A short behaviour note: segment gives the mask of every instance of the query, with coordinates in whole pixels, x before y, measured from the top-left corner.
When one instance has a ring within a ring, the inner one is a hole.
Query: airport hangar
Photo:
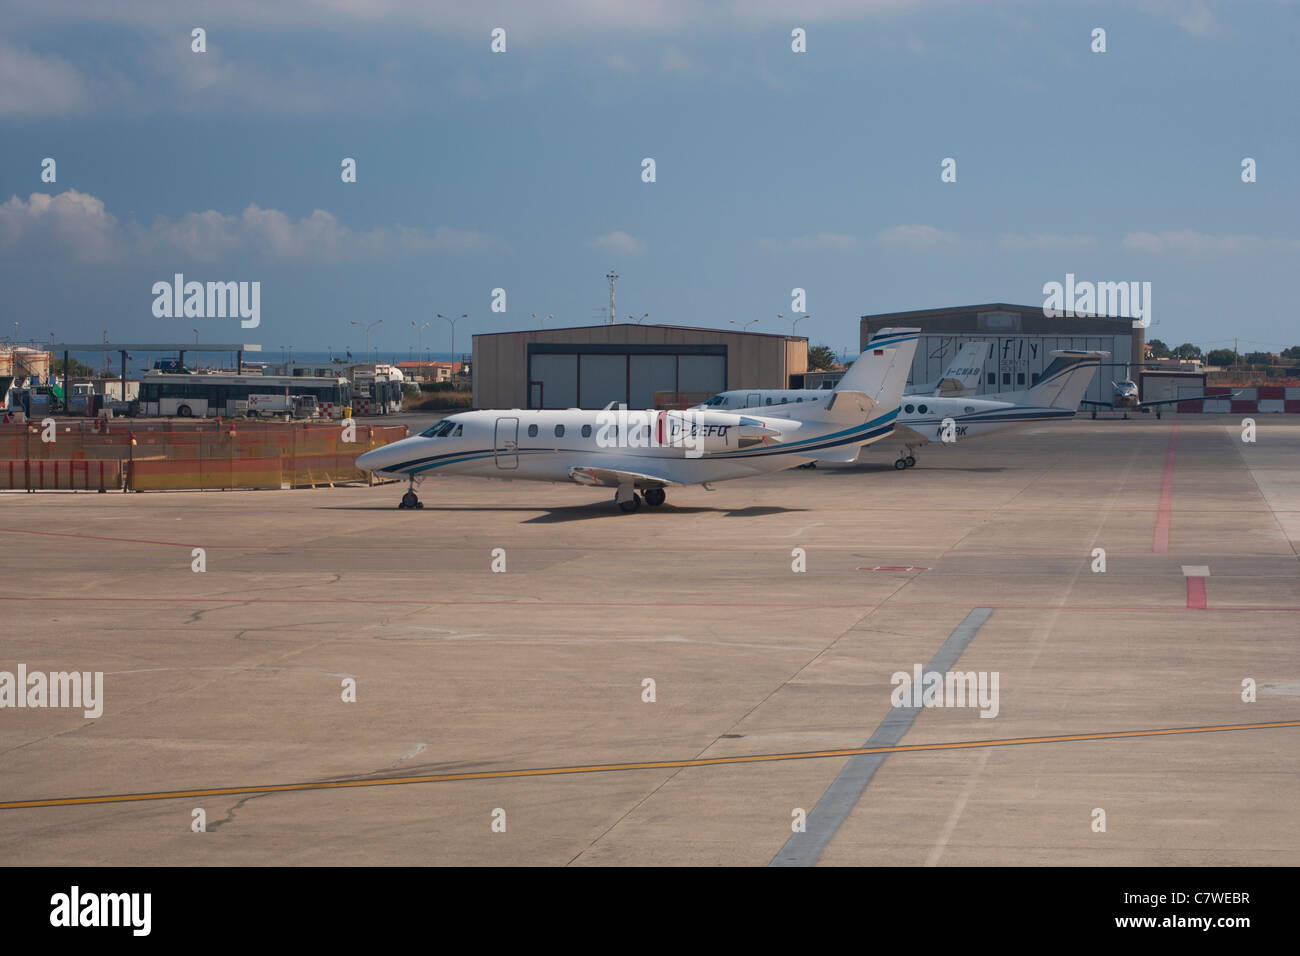
[[[807,370],[808,338],[800,336],[675,326],[622,324],[478,334],[473,336],[473,405],[477,408],[603,408],[613,400],[633,408],[680,406],[700,402],[719,392],[734,388],[787,388]]]
[[[1085,398],[1096,401],[1111,401],[1113,381],[1136,375],[1141,369],[1145,345],[1145,328],[1133,326],[1133,318],[1089,315],[1053,318],[1044,315],[1042,307],[998,303],[861,316],[860,341],[863,348],[875,330],[896,326],[922,329],[910,377],[912,384],[936,381],[961,345],[969,341],[988,341],[978,394],[996,398],[998,393],[1031,388],[1051,360],[1050,352],[1056,349],[1105,350],[1111,355],[1094,379]]]

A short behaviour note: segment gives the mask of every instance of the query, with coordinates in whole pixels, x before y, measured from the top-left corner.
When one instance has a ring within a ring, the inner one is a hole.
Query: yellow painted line
[[[668,761],[656,761],[442,774],[367,779],[166,791],[129,794],[103,795],[0,802],[0,810],[62,806],[87,805],[205,797],[477,780],[534,777],[621,771],[673,769],[764,762],[850,757],[860,755],[952,750],[1053,743],[1299,727],[1298,721],[1289,721],[1093,733],[828,750],[807,752],[743,755]]]

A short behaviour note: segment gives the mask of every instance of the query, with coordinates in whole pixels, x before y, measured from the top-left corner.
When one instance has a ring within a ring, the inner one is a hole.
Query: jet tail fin
[[[890,328],[878,330],[872,337],[866,347],[838,383],[832,404],[837,405],[848,400],[839,397],[839,393],[857,393],[867,399],[876,407],[874,411],[888,412],[897,408],[901,401],[904,387],[910,372],[920,330],[915,328]]]
[[[1054,358],[1035,385],[1024,391],[1011,394],[1003,393],[997,397],[1001,400],[1011,400],[1033,405],[1077,410],[1104,357],[1109,357],[1109,352],[1099,351],[1055,350],[1050,353]]]
[[[938,394],[956,396],[972,393],[979,386],[985,359],[992,347],[992,343],[982,342],[968,342],[963,344],[941,376],[935,390]]]

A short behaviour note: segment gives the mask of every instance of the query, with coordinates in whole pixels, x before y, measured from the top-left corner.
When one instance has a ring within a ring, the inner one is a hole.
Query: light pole
[[[383,323],[382,318],[368,325],[354,320],[350,321],[350,324],[365,328],[365,360],[368,364],[370,360],[369,339],[370,329],[377,325]]]
[[[758,323],[760,320],[756,318],[742,322],[735,320],[729,320],[729,324],[738,325],[742,327],[742,330],[747,332],[749,326]]]
[[[455,331],[455,326],[457,322],[468,317],[466,313],[453,318],[437,313],[437,317],[448,321],[451,327],[451,347],[453,367],[456,361],[456,354],[454,345]]]
[[[628,318],[630,322],[641,325],[645,318],[649,317],[649,313],[644,313],[640,318],[636,318],[633,314],[629,314]]]
[[[416,357],[418,361],[423,361],[422,344],[422,331],[429,326],[432,322],[426,322],[418,326],[416,321],[412,320],[411,325],[417,328],[417,353]]]
[[[199,329],[193,329],[195,336],[195,344],[198,345],[199,343]]]
[[[792,326],[792,335],[796,334],[797,326],[798,322],[805,320],[803,319],[811,318],[811,314],[805,314],[801,316],[794,316],[786,317],[782,314],[778,312],[777,317],[791,322]]]
[[[539,321],[541,330],[545,328],[545,322],[549,319],[553,319],[553,314],[548,314],[544,317],[540,318],[536,313],[531,313],[532,318]]]

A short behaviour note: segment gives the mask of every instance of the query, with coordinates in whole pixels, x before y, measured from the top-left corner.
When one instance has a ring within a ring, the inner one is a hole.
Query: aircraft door
[[[750,393],[746,396],[745,403],[745,407],[755,407],[762,404],[760,393]]]
[[[514,417],[504,417],[496,419],[494,447],[496,464],[499,469],[516,469],[518,465],[518,433],[519,419]]]

